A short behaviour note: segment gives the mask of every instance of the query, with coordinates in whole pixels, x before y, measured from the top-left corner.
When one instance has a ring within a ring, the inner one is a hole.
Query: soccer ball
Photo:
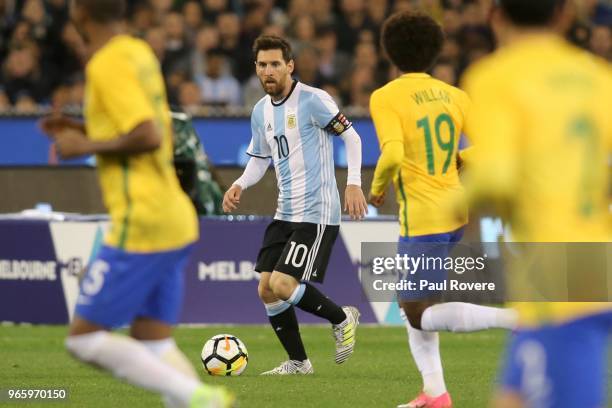
[[[230,334],[220,334],[214,336],[205,343],[201,353],[201,359],[204,368],[208,374],[215,376],[238,376],[245,370],[248,362],[248,352],[243,342],[236,337]]]

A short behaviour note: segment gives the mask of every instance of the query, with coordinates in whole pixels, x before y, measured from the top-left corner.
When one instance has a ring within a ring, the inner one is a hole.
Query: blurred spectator
[[[16,112],[22,114],[33,114],[38,110],[38,106],[34,98],[27,93],[23,93],[18,96],[14,106]]]
[[[333,82],[338,82],[345,77],[351,66],[351,61],[349,55],[340,50],[337,50],[337,37],[335,32],[332,27],[325,27],[320,29],[316,41],[316,46],[319,52],[319,70],[326,81]]]
[[[365,0],[340,0],[342,13],[339,20],[337,29],[338,37],[338,47],[345,52],[352,53],[356,44],[358,38],[361,31],[366,30],[374,31],[374,26],[369,17],[366,11],[365,4]]]
[[[349,99],[349,106],[353,108],[360,109],[365,113],[369,106],[369,101],[371,93],[377,88],[375,81],[374,72],[372,68],[366,67],[361,67],[357,66],[350,77]]]
[[[457,84],[457,74],[454,65],[449,61],[439,60],[433,68],[432,67],[431,73],[433,77],[454,86],[458,85]]]
[[[132,32],[135,36],[144,37],[149,28],[153,26],[155,22],[155,16],[154,9],[149,6],[148,2],[140,1],[134,5],[130,22]]]
[[[191,38],[192,38],[198,30],[203,24],[203,12],[201,4],[195,0],[192,0],[185,2],[182,8],[182,13],[184,17],[185,24]]]
[[[165,33],[165,56],[164,63],[166,66],[166,74],[170,74],[176,70],[189,71],[190,53],[190,45],[187,39],[185,27],[184,18],[179,12],[171,12],[166,15],[164,19],[163,26]]]
[[[185,82],[180,85],[179,92],[178,100],[180,105],[185,111],[190,112],[196,112],[198,108],[202,103],[202,97],[201,93],[200,88],[197,83],[189,81],[190,82]]]
[[[299,54],[302,48],[311,46],[314,44],[316,31],[314,19],[309,15],[300,15],[292,22],[290,36],[292,39],[290,42],[294,53]]]
[[[592,28],[590,39],[590,49],[597,55],[610,61],[612,61],[612,28],[609,26],[597,25]]]
[[[268,25],[263,29],[262,34],[265,35],[275,35],[284,38],[285,36],[285,31],[283,26],[275,24],[270,24],[272,25]]]
[[[9,99],[4,90],[0,88],[0,111],[5,111],[10,109],[11,108],[11,104]]]
[[[204,75],[200,75],[195,78],[200,90],[201,98],[203,105],[237,106],[241,106],[241,92],[240,83],[232,76],[228,73],[223,72],[226,62],[226,53],[222,50],[217,48],[209,50],[206,55],[206,67]]]
[[[20,48],[15,48],[10,51],[2,67],[2,75],[4,87],[4,92],[12,104],[16,104],[23,100],[27,100],[28,106],[31,101],[42,103],[46,89],[46,85],[38,64],[38,50],[34,43]]]
[[[294,74],[302,83],[316,87],[320,87],[323,81],[323,79],[318,67],[318,53],[316,48],[312,46],[302,48],[302,49],[295,59],[295,69]]]
[[[332,25],[336,22],[336,18],[333,12],[333,0],[311,0],[309,6],[311,15],[314,19],[316,26],[328,26]]]
[[[197,31],[194,42],[194,48],[192,52],[192,72],[194,76],[204,74],[206,63],[206,54],[208,50],[215,48],[219,48],[219,30],[214,26],[204,26]]]
[[[232,12],[229,12],[218,15],[216,25],[219,32],[219,47],[224,51],[228,58],[232,74],[236,77],[243,78],[243,67],[239,66],[244,56],[240,55],[242,51],[240,42],[241,38],[241,28],[239,16]]]
[[[203,15],[205,20],[209,23],[213,23],[218,22],[218,16],[227,11],[231,11],[229,9],[228,0],[202,0],[204,11]]]
[[[369,1],[367,5],[367,11],[370,18],[375,27],[379,31],[383,23],[389,12],[389,0],[379,0],[377,1]]]
[[[45,13],[44,5],[42,0],[26,0],[21,13],[21,17],[31,25],[30,31],[32,38],[42,42],[47,32],[47,19]]]
[[[165,42],[164,57],[162,61],[162,71],[166,79],[170,103],[176,103],[178,91],[181,83],[192,76],[191,67],[191,45],[187,38],[183,15],[177,12],[170,12],[164,17],[163,26],[165,37]]]
[[[151,48],[163,67],[163,63],[165,59],[166,41],[166,34],[162,26],[157,26],[149,29],[146,33],[144,38]],[[165,71],[164,74],[168,74]]]
[[[288,8],[288,17],[291,21],[297,18],[302,15],[310,15],[313,11],[311,7],[312,3],[312,0],[290,0]]]
[[[156,23],[161,23],[164,17],[171,9],[173,4],[173,0],[149,0],[151,5],[154,12],[154,18]]]

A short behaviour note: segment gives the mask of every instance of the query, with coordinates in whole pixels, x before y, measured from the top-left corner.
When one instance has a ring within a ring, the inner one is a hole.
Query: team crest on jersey
[[[289,129],[293,129],[296,127],[297,123],[296,115],[294,114],[289,114],[287,117],[287,128]]]

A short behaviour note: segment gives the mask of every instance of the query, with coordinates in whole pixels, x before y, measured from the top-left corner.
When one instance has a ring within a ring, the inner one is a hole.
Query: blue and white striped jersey
[[[296,81],[288,97],[276,104],[268,94],[256,104],[251,115],[252,139],[247,153],[252,156],[273,159],[279,191],[278,204],[275,219],[292,222],[305,222],[330,225],[340,225],[341,203],[335,178],[332,138],[350,127],[351,123],[342,115],[333,99],[323,90],[311,87]]]

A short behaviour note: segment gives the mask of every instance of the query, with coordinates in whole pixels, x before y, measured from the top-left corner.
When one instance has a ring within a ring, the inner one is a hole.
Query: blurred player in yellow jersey
[[[172,164],[172,145],[171,122],[163,80],[158,61],[146,43],[122,33],[122,19],[125,8],[124,0],[74,0],[71,5],[71,18],[89,45],[91,56],[86,68],[85,125],[63,117],[53,117],[43,120],[42,127],[55,141],[59,153],[64,159],[95,153],[104,201],[110,213],[111,225],[104,244],[82,281],[75,314],[66,343],[67,350],[78,359],[105,369],[135,385],[161,393],[168,407],[226,407],[231,399],[223,389],[203,385],[189,361],[176,346],[172,336],[172,327],[177,321],[182,302],[183,284],[182,274],[193,243],[198,238],[198,225],[194,207],[181,189]],[[130,337],[109,333],[109,329],[131,324]]]
[[[470,68],[464,78],[464,88],[474,101],[467,128],[475,147],[467,184],[468,195],[473,203],[492,203],[508,217],[515,240],[526,242],[610,242],[610,231],[608,158],[612,150],[612,69],[607,63],[569,44],[555,32],[567,15],[569,5],[561,0],[499,0],[494,3],[491,15],[492,24],[501,46],[499,50]],[[612,324],[612,303],[553,303],[518,303],[520,329],[510,343],[502,379],[502,387],[494,404],[498,407],[604,407],[606,382],[605,355]]]
[[[463,198],[464,190],[460,182],[457,167],[458,146],[471,101],[463,91],[433,78],[425,72],[432,66],[440,52],[444,40],[441,28],[433,19],[425,14],[402,12],[392,16],[385,22],[382,32],[382,44],[390,60],[404,74],[372,93],[370,108],[381,148],[381,156],[377,164],[369,198],[374,206],[382,205],[388,185],[393,181],[400,208],[400,224],[399,253],[419,257],[424,253],[428,256],[445,258],[454,245],[460,241],[467,218],[467,208],[457,219],[453,205]],[[411,352],[423,379],[423,390],[415,399],[400,407],[417,408],[447,408],[453,405],[446,389],[439,350],[438,331],[468,332],[492,328],[513,328],[516,320],[514,311],[459,302],[439,303],[428,292],[398,291],[398,299],[405,316]],[[428,271],[422,276],[430,282],[446,280],[446,270]]]

